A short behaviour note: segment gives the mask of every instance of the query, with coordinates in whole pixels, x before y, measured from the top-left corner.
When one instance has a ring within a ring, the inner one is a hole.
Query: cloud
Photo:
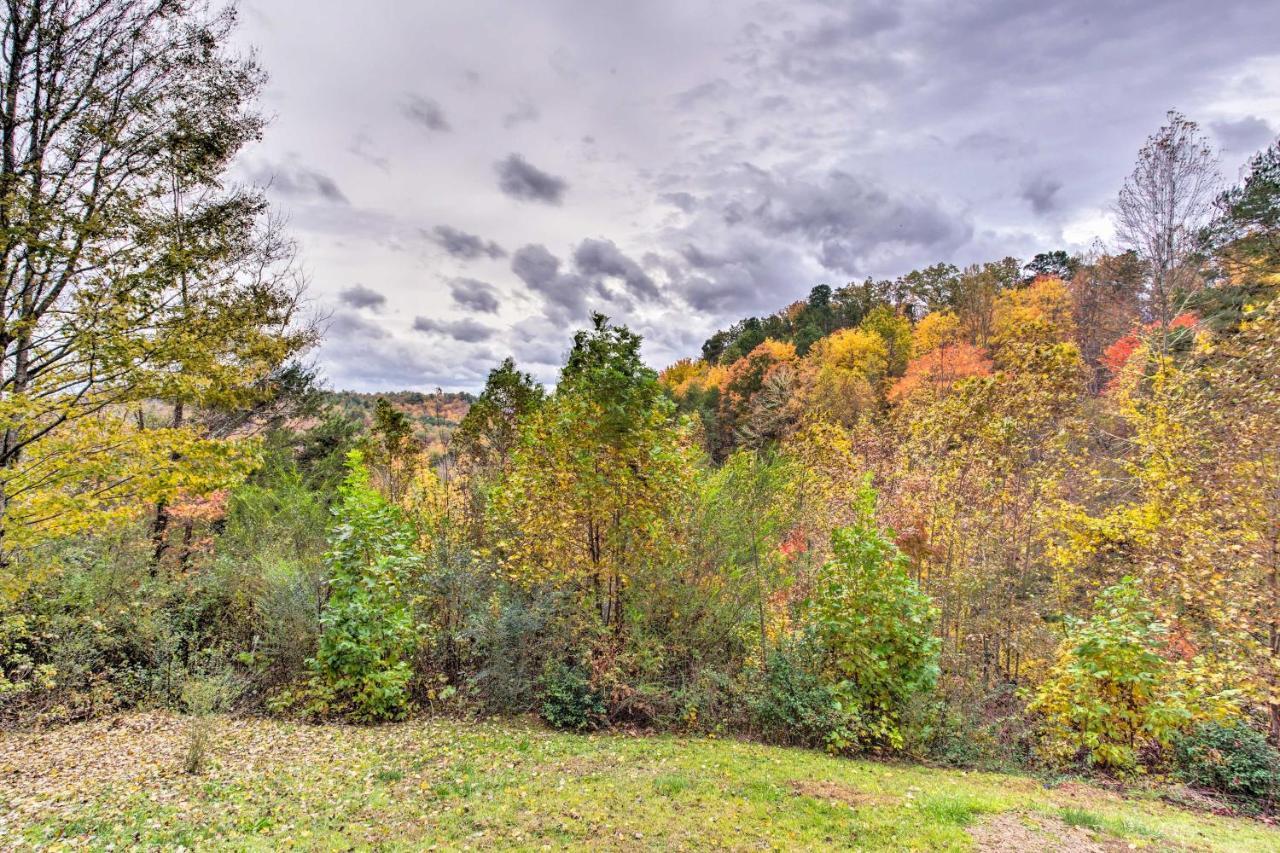
[[[654,281],[635,261],[623,254],[611,240],[589,238],[581,241],[574,253],[574,264],[580,274],[593,278],[609,277],[621,279],[627,292],[645,301],[653,301],[659,298],[660,292]]]
[[[806,246],[823,268],[851,275],[860,274],[878,256],[893,248],[938,253],[951,250],[970,239],[972,228],[929,198],[903,193],[893,194],[864,177],[837,169],[814,175],[780,173],[745,165],[730,176],[730,182],[713,203],[729,228],[745,228]]]
[[[528,100],[519,100],[511,110],[502,117],[502,126],[506,129],[510,129],[522,123],[537,121],[540,117],[540,112],[537,106]]]
[[[275,165],[263,164],[249,172],[254,183],[269,187],[271,191],[282,196],[302,200],[317,199],[336,204],[347,205],[350,201],[330,176],[315,169],[291,161]]]
[[[568,186],[566,181],[534,167],[517,154],[511,154],[505,159],[494,165],[499,178],[499,188],[507,195],[515,199],[525,201],[535,201],[553,205],[559,205]]]
[[[693,210],[697,203],[697,199],[690,192],[675,192],[663,193],[658,196],[659,201],[669,204],[687,213]]]
[[[452,129],[442,109],[438,103],[432,99],[416,94],[410,94],[402,106],[402,113],[406,118],[428,130],[435,132],[446,132]]]
[[[414,319],[412,327],[415,331],[431,334],[442,335],[455,340],[472,343],[488,340],[494,336],[495,329],[470,319],[464,319],[449,321],[443,321],[419,316]]]
[[[493,314],[497,313],[500,306],[496,289],[489,283],[470,278],[456,278],[450,284],[450,291],[453,301],[461,307],[480,312]]]
[[[486,257],[496,260],[506,256],[506,251],[494,241],[487,241],[478,236],[447,225],[438,225],[426,233],[428,237],[453,257],[470,260]]]
[[[1225,151],[1237,154],[1251,153],[1267,145],[1276,139],[1277,131],[1265,120],[1256,116],[1250,115],[1234,121],[1217,121],[1209,123],[1210,129],[1222,145]]]
[[[341,302],[351,307],[359,309],[370,308],[377,310],[385,306],[387,300],[385,296],[379,292],[358,283],[341,291],[338,295]]]
[[[592,289],[591,282],[579,275],[560,272],[561,262],[544,245],[531,244],[517,249],[512,258],[511,269],[530,289],[541,297],[550,315],[562,321],[570,321],[583,318],[586,314],[586,295]]]
[[[330,318],[326,331],[326,339],[341,340],[374,340],[387,338],[387,331],[380,325],[354,312],[345,312],[336,314]]]
[[[1061,181],[1044,175],[1041,175],[1025,179],[1019,192],[1020,197],[1029,203],[1034,213],[1042,215],[1052,212],[1058,207],[1057,195],[1063,185]]]

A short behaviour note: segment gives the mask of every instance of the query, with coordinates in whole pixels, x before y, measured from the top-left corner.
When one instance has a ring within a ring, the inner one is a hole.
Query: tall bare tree
[[[1198,125],[1174,110],[1167,114],[1168,123],[1149,138],[1139,153],[1135,169],[1123,185],[1115,206],[1118,238],[1125,247],[1134,250],[1146,264],[1149,280],[1144,307],[1150,319],[1165,327],[1177,312],[1172,300],[1179,291],[1193,288],[1196,276],[1190,262],[1200,244],[1200,232],[1211,219],[1221,183],[1217,157]]]

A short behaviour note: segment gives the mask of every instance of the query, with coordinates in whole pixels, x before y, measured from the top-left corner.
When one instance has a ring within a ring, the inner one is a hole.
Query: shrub
[[[316,657],[309,662],[315,674],[308,690],[308,710],[321,716],[337,713],[365,722],[399,719],[405,715],[408,701],[407,685],[412,674],[408,660],[414,643],[412,617],[401,590],[421,561],[411,533],[398,512],[369,483],[369,477],[358,450],[349,453],[349,474],[340,491],[341,501],[334,511],[339,523],[332,530],[327,558],[330,567],[329,598],[321,619],[322,631]]]
[[[767,667],[754,682],[746,700],[752,729],[762,739],[775,743],[812,747],[824,746],[834,739],[846,737],[852,720],[842,711],[835,690],[816,673],[812,671],[812,663],[804,660],[807,651],[799,647],[777,650],[770,654]]]
[[[1219,723],[1205,723],[1174,739],[1174,761],[1176,775],[1189,785],[1215,791],[1253,806],[1271,802],[1280,782],[1280,756],[1261,733],[1245,725],[1226,725]]]
[[[211,656],[201,672],[186,679],[180,693],[183,707],[191,717],[188,727],[188,746],[184,758],[184,769],[188,774],[197,775],[204,771],[212,732],[212,715],[228,710],[245,688],[241,681],[219,656]]]
[[[1149,745],[1165,746],[1190,716],[1171,676],[1171,666],[1160,654],[1166,629],[1156,618],[1134,579],[1126,578],[1118,584],[1101,591],[1090,621],[1073,620],[1061,645],[1057,661],[1028,708],[1043,715],[1042,751],[1054,761],[1070,760],[1082,755],[1088,764],[1123,771],[1137,770],[1139,751]]]
[[[541,679],[542,693],[541,716],[551,726],[561,729],[581,731],[598,727],[604,719],[606,708],[602,697],[592,688],[588,675],[581,667],[557,661],[549,663]]]
[[[896,749],[904,743],[898,720],[911,697],[932,689],[937,680],[939,642],[932,630],[937,614],[931,600],[907,575],[906,558],[893,542],[892,531],[881,530],[875,523],[876,492],[865,482],[857,497],[858,521],[832,533],[833,557],[822,567],[809,617],[822,652],[824,674],[832,684],[840,712],[859,721],[849,735],[835,735],[827,744],[835,751],[873,745],[886,745]]]

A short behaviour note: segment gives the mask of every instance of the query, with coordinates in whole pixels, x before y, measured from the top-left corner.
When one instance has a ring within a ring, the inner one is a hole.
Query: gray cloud
[[[503,128],[510,129],[522,123],[537,121],[540,117],[540,112],[535,104],[526,99],[517,102],[515,106],[502,117]]]
[[[327,338],[339,340],[375,340],[387,337],[387,332],[381,325],[353,312],[345,312],[336,314],[330,318],[326,331]]]
[[[627,292],[643,300],[652,301],[659,298],[660,292],[653,280],[635,261],[623,254],[612,241],[588,238],[582,241],[574,252],[574,263],[578,272],[587,277],[611,277],[621,279]]]
[[[506,256],[506,251],[494,241],[487,241],[478,236],[447,225],[438,225],[426,233],[428,237],[452,256],[463,259],[472,260],[485,257],[495,260]]]
[[[535,201],[555,205],[559,205],[568,186],[565,180],[545,172],[531,165],[518,154],[512,154],[495,165],[499,180],[499,188],[507,195],[515,199],[525,201]]]
[[[561,262],[544,245],[531,244],[517,249],[512,258],[511,269],[530,289],[542,298],[549,314],[562,321],[578,320],[586,316],[586,296],[592,288],[591,282],[579,275],[560,272]]]
[[[332,177],[318,170],[292,162],[273,165],[265,164],[251,171],[251,178],[257,184],[267,186],[274,192],[286,197],[300,200],[317,199],[332,203],[345,205],[350,202]]]
[[[450,291],[453,301],[459,306],[475,311],[492,314],[497,313],[500,306],[496,289],[489,283],[470,278],[456,278],[450,284]]]
[[[807,246],[822,267],[851,275],[864,274],[866,265],[887,247],[896,246],[919,252],[944,253],[968,240],[973,230],[963,219],[944,210],[937,202],[920,196],[892,194],[865,178],[836,169],[816,176],[781,174],[746,165],[729,177],[735,183],[716,200],[724,223],[732,228],[750,228],[770,237],[781,238]]]
[[[1227,152],[1242,155],[1253,152],[1267,145],[1276,139],[1278,131],[1266,121],[1256,116],[1251,115],[1234,121],[1213,121],[1208,126]]]
[[[1041,215],[1054,211],[1058,206],[1057,196],[1063,185],[1061,181],[1044,175],[1040,175],[1026,179],[1023,183],[1019,193],[1020,197],[1029,203],[1034,213]]]
[[[415,331],[437,335],[442,335],[458,341],[473,343],[487,340],[493,337],[495,329],[468,318],[451,321],[443,321],[419,316],[414,319],[412,327]]]
[[[356,309],[366,308],[379,309],[386,304],[386,297],[381,293],[358,283],[341,291],[338,295],[341,302]]]
[[[434,100],[417,94],[410,94],[404,103],[402,109],[403,115],[411,121],[430,131],[437,132],[448,132],[451,127],[445,116],[442,107]]]

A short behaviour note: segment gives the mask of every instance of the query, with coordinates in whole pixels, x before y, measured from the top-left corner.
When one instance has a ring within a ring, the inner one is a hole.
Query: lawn
[[[430,719],[380,727],[312,726],[270,720],[215,718],[208,769],[198,777],[183,772],[188,719],[147,712],[49,730],[0,733],[0,848],[374,849],[864,849],[1099,850],[1156,849],[1280,850],[1280,831],[1262,823],[1178,809],[1149,792],[1126,797],[1073,781],[1050,788],[1032,778],[840,759],[818,753],[701,737],[566,735],[521,721],[469,723]]]

